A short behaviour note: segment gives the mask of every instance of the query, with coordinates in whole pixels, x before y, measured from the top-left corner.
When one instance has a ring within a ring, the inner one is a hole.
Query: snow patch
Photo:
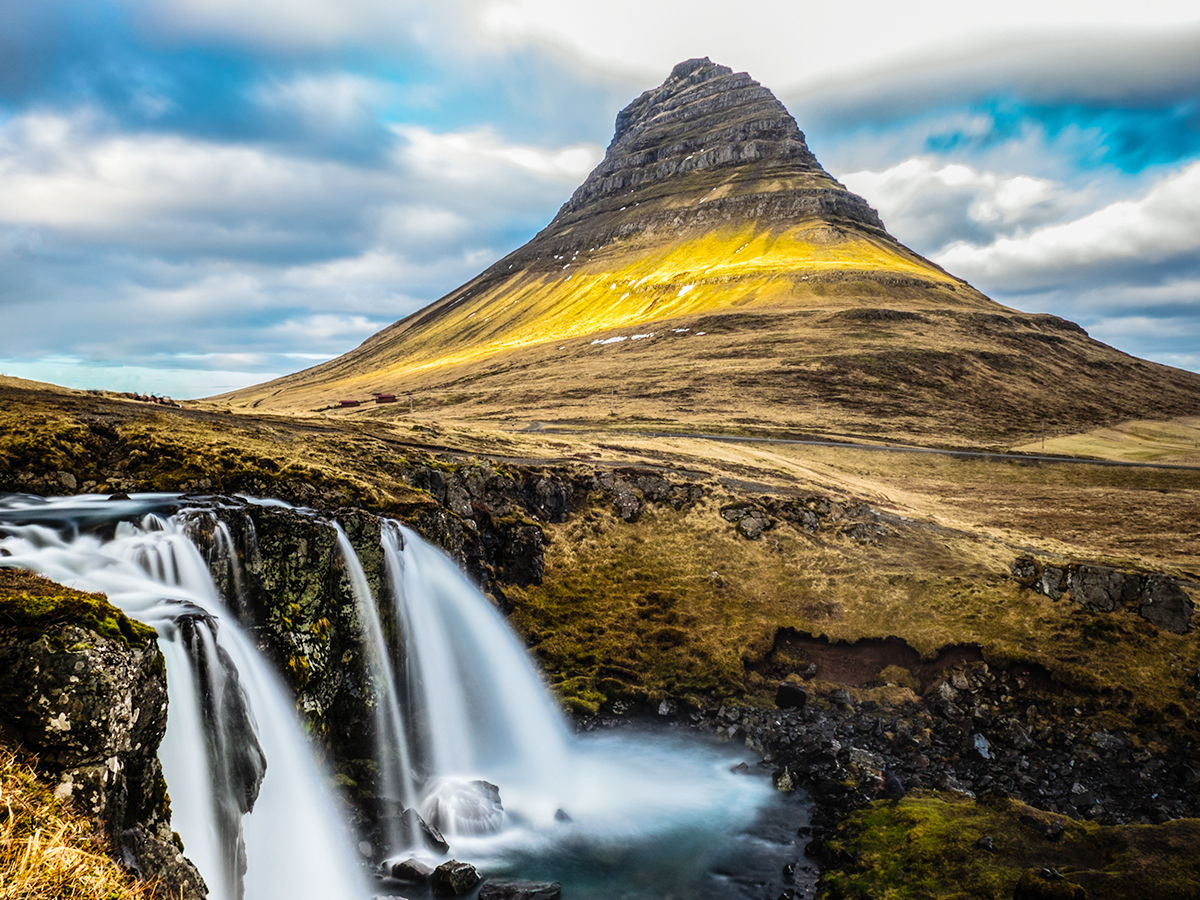
[[[632,335],[631,340],[637,340],[647,338],[651,338],[655,336],[654,332],[649,333],[641,334],[636,334]]]
[[[626,336],[621,335],[603,339],[595,339],[591,341],[591,345],[607,345],[622,342],[629,338]]]
[[[687,294],[694,289],[695,285],[693,284],[688,284],[681,287],[677,295],[677,298],[682,298]]]
[[[676,328],[672,329],[674,333],[685,333],[690,331],[690,328]]]

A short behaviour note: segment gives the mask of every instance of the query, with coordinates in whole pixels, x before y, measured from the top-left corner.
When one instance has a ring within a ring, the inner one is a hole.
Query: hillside
[[[849,192],[820,166],[792,117],[769,91],[746,75],[701,59],[679,64],[664,83],[621,110],[607,155],[540,234],[457,290],[383,330],[343,356],[304,371],[213,399],[230,408],[306,414],[379,393],[401,394],[446,418],[543,420],[572,423],[622,422],[703,430],[798,430],[901,438],[926,443],[1011,444],[1040,434],[1084,431],[1132,418],[1164,418],[1195,413],[1200,406],[1200,376],[1133,358],[1091,339],[1077,325],[1052,316],[1024,314],[1001,306],[895,240],[865,200]]]

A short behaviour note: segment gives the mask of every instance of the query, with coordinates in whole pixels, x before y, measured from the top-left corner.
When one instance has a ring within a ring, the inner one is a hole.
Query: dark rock
[[[208,890],[201,876],[172,840],[169,800],[157,752],[166,727],[167,691],[164,661],[152,631],[140,625],[109,636],[75,624],[42,629],[0,625],[0,726],[7,737],[37,756],[37,767],[59,797],[72,799],[77,809],[93,818],[127,863],[141,878],[157,879],[165,895],[195,900],[205,897]],[[127,622],[114,608],[111,615]]]
[[[839,688],[831,692],[829,696],[830,701],[835,704],[844,708],[852,708],[855,704],[849,692],[844,689]]]
[[[880,787],[880,793],[884,798],[895,801],[899,800],[905,795],[906,791],[902,782],[895,772],[890,769],[885,768],[882,773],[882,779]]]
[[[416,858],[409,858],[392,864],[388,868],[388,873],[393,879],[417,883],[429,881],[435,868]]]
[[[771,521],[768,517],[756,512],[748,515],[739,520],[736,527],[738,531],[743,537],[753,540],[759,538],[765,529],[770,527]]]
[[[1071,569],[1068,580],[1069,589],[1073,599],[1088,608],[1096,611],[1109,612],[1116,610],[1121,606],[1126,589],[1127,576],[1109,567],[1090,565],[1079,565]]]
[[[795,709],[802,708],[807,704],[808,694],[804,688],[790,682],[783,682],[778,686],[775,697],[776,706],[782,709]]]
[[[562,894],[561,885],[556,882],[539,882],[519,880],[489,880],[479,889],[478,900],[561,900]]]
[[[1045,565],[1040,576],[1039,586],[1040,592],[1056,600],[1060,599],[1067,587],[1067,570],[1061,567],[1052,565]]]
[[[481,878],[475,867],[467,863],[454,860],[450,860],[436,867],[430,880],[433,891],[437,894],[459,895],[468,892],[480,882]]]
[[[1187,593],[1172,579],[1159,575],[1150,575],[1146,580],[1141,590],[1139,614],[1158,627],[1177,634],[1183,634],[1191,631],[1191,621],[1194,611],[1194,605]]]
[[[995,845],[994,838],[990,835],[984,835],[977,840],[974,845],[977,848],[989,852],[995,852]]]
[[[622,484],[618,486],[614,502],[618,514],[623,520],[629,522],[636,521],[640,513],[641,504],[634,492],[626,485]]]
[[[564,810],[560,808],[555,811],[554,817],[555,821],[562,822],[570,822],[574,819]]]
[[[449,843],[438,828],[428,823],[415,809],[405,809],[402,815],[400,824],[403,832],[430,849],[445,853],[449,851]]]
[[[1038,580],[1039,573],[1035,560],[1029,556],[1021,556],[1014,561],[1010,568],[1011,573],[1016,580],[1025,587],[1034,587]]]

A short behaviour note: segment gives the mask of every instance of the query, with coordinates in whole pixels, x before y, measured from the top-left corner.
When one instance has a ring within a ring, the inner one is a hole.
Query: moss
[[[45,633],[58,640],[58,632],[63,626],[72,625],[87,629],[108,639],[120,641],[127,646],[144,645],[155,641],[155,631],[151,627],[133,620],[108,602],[104,595],[79,591],[62,586],[32,573],[10,568],[0,568],[0,626],[11,626],[23,632]]]
[[[1040,889],[1040,869],[1052,866],[1065,876],[1063,897],[1075,895],[1070,885],[1080,885],[1091,900],[1136,896],[1148,900],[1200,895],[1200,820],[1179,820],[1156,826],[1102,826],[1044,812],[1007,798],[984,803],[952,795],[916,794],[895,803],[880,801],[852,814],[840,824],[826,846],[833,861],[823,870],[818,897],[831,898],[879,898],[935,900],[954,898],[1011,898],[1023,877],[1030,890]],[[1057,841],[1046,838],[1046,826],[1053,821],[1065,827]],[[991,837],[992,851],[976,845],[984,837]]]

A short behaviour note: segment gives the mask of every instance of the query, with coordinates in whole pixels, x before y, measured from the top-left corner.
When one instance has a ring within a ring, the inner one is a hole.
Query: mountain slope
[[[849,192],[821,168],[792,117],[769,91],[746,75],[701,59],[679,64],[661,86],[642,94],[620,113],[607,155],[540,234],[454,292],[374,335],[353,351],[315,368],[218,398],[239,407],[303,413],[374,393],[410,393],[424,407],[452,416],[595,420],[618,410],[627,419],[694,427],[751,426],[832,430],[986,442],[1033,434],[1047,417],[1069,431],[1140,415],[1170,416],[1196,411],[1200,377],[1135,360],[1088,338],[1079,328],[1052,316],[1023,316],[992,301],[893,239],[865,200]]]

